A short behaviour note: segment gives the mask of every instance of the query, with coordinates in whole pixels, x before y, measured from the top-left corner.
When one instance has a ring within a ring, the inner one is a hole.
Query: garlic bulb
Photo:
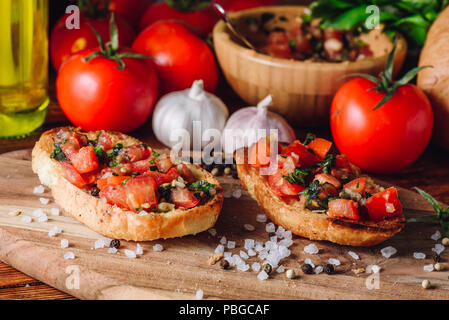
[[[203,135],[207,129],[214,129],[218,132],[217,143],[220,143],[220,136],[229,115],[226,105],[216,96],[205,91],[203,84],[203,80],[196,80],[190,89],[183,90],[170,93],[162,97],[156,105],[153,115],[152,124],[153,130],[157,138],[166,145],[172,147],[182,142],[184,146],[188,143],[191,149],[198,150],[205,147],[211,140],[208,136],[205,140]]]
[[[225,153],[232,153],[237,149],[251,145],[259,140],[259,139],[272,133],[270,130],[277,130],[278,142],[290,143],[295,140],[295,133],[283,117],[273,112],[267,110],[268,106],[272,105],[273,100],[271,94],[264,99],[258,103],[257,107],[249,107],[241,109],[232,114],[227,123],[223,132],[222,139],[222,146]]]

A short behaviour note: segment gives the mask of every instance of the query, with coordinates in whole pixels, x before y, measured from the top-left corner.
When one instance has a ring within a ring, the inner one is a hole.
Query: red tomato
[[[139,24],[139,29],[142,30],[156,21],[165,20],[171,20],[171,19],[183,21],[200,34],[206,35],[212,32],[214,26],[218,20],[218,16],[209,6],[199,10],[182,11],[172,7],[167,2],[160,2],[152,5],[144,12]]]
[[[278,1],[274,0],[216,0],[215,2],[219,3],[220,4],[224,7],[224,9],[230,12],[234,12],[263,6],[273,6],[278,4]]]
[[[195,178],[193,174],[186,164],[180,163],[182,164],[178,164],[176,168],[182,177],[184,179],[190,183],[195,181]],[[172,170],[171,168],[170,170]]]
[[[353,180],[349,182],[344,185],[343,189],[350,189],[358,193],[364,193],[366,186],[366,179],[365,177],[361,177]]]
[[[50,40],[50,54],[52,63],[56,71],[59,71],[60,67],[64,61],[72,55],[84,49],[96,48],[98,46],[98,42],[93,31],[89,26],[89,24],[99,33],[106,43],[109,39],[109,18],[91,19],[81,14],[80,17],[80,29],[68,29],[66,26],[66,21],[71,14],[66,14],[58,21],[52,30]],[[119,17],[115,17],[120,40],[121,44],[125,46],[130,46],[136,36],[134,31],[132,28],[126,21]]]
[[[376,86],[374,82],[363,78],[355,78],[342,86],[336,94],[333,100],[331,110],[331,128],[333,137],[337,147],[351,162],[365,171],[379,173],[391,173],[399,171],[413,163],[424,150],[431,136],[433,125],[433,114],[429,101],[423,92],[414,85],[408,84],[399,87],[391,100],[377,109],[373,110],[383,97],[385,93],[378,93],[374,90],[368,90]]]
[[[402,213],[402,206],[398,196],[396,188],[390,187],[384,191],[376,194],[367,199],[366,203],[366,207],[370,220],[377,221],[381,221],[388,217],[394,217]]]
[[[329,202],[329,208],[328,215],[333,218],[339,218],[356,219],[356,220],[360,219],[360,216],[358,210],[357,204],[355,201],[346,199],[336,199]]]
[[[312,150],[307,150],[309,149],[297,140],[295,140],[295,141],[284,149],[282,153],[286,155],[292,156],[292,158],[297,158],[298,160],[299,165],[303,167],[309,167],[315,164],[321,160],[317,158],[317,157]]]
[[[61,68],[56,81],[57,98],[63,111],[71,122],[87,131],[103,129],[125,132],[131,131],[142,125],[150,115],[158,95],[158,80],[151,61],[146,59],[122,58],[125,65],[124,70],[117,70],[118,63],[103,57],[97,57],[85,62],[83,58],[98,50],[92,49],[75,55],[68,59]],[[132,50],[123,50],[127,53]]]
[[[111,0],[109,6],[109,11],[115,12],[127,21],[131,26],[137,27],[142,14],[148,6],[155,2],[155,0]]]
[[[135,144],[121,149],[117,155],[122,156],[122,162],[134,162],[146,159],[151,155],[151,152],[149,148],[143,145],[139,144]]]
[[[115,176],[113,175],[107,178],[97,180],[97,187],[101,190],[108,185],[116,185],[121,184],[124,180],[128,180],[132,178],[129,176]]]
[[[290,47],[289,43],[289,39],[284,31],[277,31],[273,32],[270,32],[265,50],[266,54],[276,57],[287,59],[293,59],[294,56]]]
[[[65,155],[69,158],[70,158],[79,151],[80,147],[81,147],[80,144],[79,140],[74,137],[76,136],[72,136],[68,138],[59,146]]]
[[[108,203],[117,205],[123,208],[127,208],[133,211],[137,212],[145,206],[145,210],[150,210],[157,206],[157,199],[156,192],[157,186],[154,180],[151,176],[144,176],[133,177],[124,184],[112,185],[108,185],[100,191],[100,197],[105,198]]]
[[[72,163],[74,168],[80,173],[87,173],[96,170],[99,166],[98,160],[94,151],[93,146],[87,146],[81,148],[78,153],[76,153],[70,156],[70,159]]]
[[[341,184],[341,183],[338,179],[333,176],[329,174],[324,173],[320,173],[320,174],[315,175],[314,180],[316,180],[320,182],[320,184],[323,184],[328,183],[332,185],[336,188],[340,188]]]
[[[298,193],[305,189],[305,187],[297,184],[293,184],[283,178],[286,172],[282,169],[278,169],[273,175],[268,176],[268,182],[273,191],[280,197],[298,197]]]
[[[310,142],[307,146],[309,148],[314,151],[314,152],[321,160],[325,158],[325,157],[329,151],[333,143],[325,139],[320,138],[316,138]]]
[[[163,154],[155,158],[155,165],[157,166],[158,170],[162,172],[166,172],[171,168],[173,167],[173,163],[172,162],[169,154]]]
[[[219,76],[218,69],[213,52],[208,45],[183,23],[172,21],[160,21],[153,24],[142,31],[133,43],[133,47],[136,51],[147,55],[153,57],[160,82],[161,92],[163,94],[174,91],[182,90],[191,87],[193,81],[200,79],[204,80],[204,86],[206,91],[212,92],[216,90],[218,84]]]
[[[169,183],[171,182],[178,177],[179,177],[179,174],[176,168],[172,168],[166,173],[162,173],[154,171],[149,171],[144,174],[150,176],[155,180],[155,181],[157,185],[160,185],[165,183]]]
[[[109,149],[113,148],[113,144],[111,138],[105,132],[101,132],[100,137],[99,135],[98,141],[96,145],[97,147],[101,147],[104,151],[111,150]]]
[[[265,137],[260,139],[257,143],[252,145],[249,150],[249,158],[248,160],[250,165],[257,167],[266,166],[270,164],[270,159],[274,154],[276,150],[270,150],[275,147],[271,147],[272,141],[267,137]],[[279,144],[278,145],[278,150],[282,150]]]
[[[336,158],[335,166],[340,169],[348,169],[352,171],[352,168],[349,162],[346,157],[347,156],[341,155],[337,155]]]
[[[83,178],[75,169],[72,165],[66,162],[60,162],[63,167],[63,173],[65,178],[71,183],[76,186],[80,188],[84,187],[87,183],[86,182]]]
[[[195,207],[200,201],[200,199],[198,199],[194,196],[194,192],[190,191],[186,188],[181,189],[175,188],[177,189],[172,189],[171,194],[171,200],[175,205],[177,208],[179,207],[187,209],[190,208]]]

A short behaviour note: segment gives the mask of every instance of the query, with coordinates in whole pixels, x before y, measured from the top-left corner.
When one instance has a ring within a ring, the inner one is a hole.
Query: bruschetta
[[[173,162],[168,154],[159,154],[150,147],[134,138],[117,132],[106,131],[84,132],[74,127],[63,127],[50,130],[42,134],[32,151],[32,169],[39,177],[42,184],[50,188],[56,202],[69,214],[93,230],[109,238],[142,241],[178,237],[201,232],[210,228],[215,224],[223,205],[223,191],[215,177],[199,166],[182,162]]]
[[[350,163],[344,155],[336,155],[329,153],[332,142],[309,135],[303,143],[297,140],[285,147],[277,143],[271,135],[261,139],[251,147],[237,150],[235,154],[239,179],[248,192],[259,204],[271,220],[298,235],[313,240],[326,240],[343,245],[360,246],[370,246],[383,242],[402,230],[405,220],[396,188],[392,187],[386,189],[374,183],[370,177],[361,174],[359,169]],[[272,152],[277,148],[278,152]]]

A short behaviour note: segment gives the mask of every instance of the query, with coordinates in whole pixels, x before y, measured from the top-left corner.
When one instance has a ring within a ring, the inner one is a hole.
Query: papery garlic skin
[[[273,112],[268,111],[268,106],[272,105],[272,96],[270,95],[258,103],[257,107],[248,107],[240,109],[231,115],[223,131],[222,140],[222,148],[225,153],[231,154],[236,150],[243,147],[250,146],[256,142],[261,138],[273,133],[273,130],[277,130],[277,135],[279,142],[290,143],[294,141],[296,137],[294,130],[283,117]]]
[[[152,125],[156,138],[166,145],[172,147],[180,144],[182,139],[185,147],[187,141],[189,145],[189,149],[201,149],[208,145],[210,141],[202,140],[204,132],[209,129],[214,129],[221,134],[229,114],[227,107],[219,98],[212,94],[205,91],[203,85],[203,80],[198,80],[193,83],[191,88],[170,93],[162,97],[157,104],[153,113]],[[200,129],[195,134],[195,139],[200,140],[194,142],[194,124],[200,125]],[[182,132],[185,133],[183,138],[180,137]]]

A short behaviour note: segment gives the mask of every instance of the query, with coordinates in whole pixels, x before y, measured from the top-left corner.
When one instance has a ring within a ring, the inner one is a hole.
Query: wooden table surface
[[[389,176],[377,175],[376,177],[395,185],[407,188],[418,186],[435,196],[440,202],[449,203],[449,153],[431,144],[419,159],[411,166],[402,172]],[[5,264],[0,262],[0,299],[76,299],[71,296],[30,277]],[[32,147],[42,132],[52,127],[69,124],[56,102],[53,91],[51,92],[52,100],[46,122],[43,127],[25,139],[0,139],[0,153]],[[217,93],[232,110],[246,105],[224,84]],[[130,134],[156,147],[162,146],[155,139],[152,133],[150,123]],[[311,131],[325,137],[330,137],[329,129],[297,129],[298,137],[304,137],[306,132]]]

